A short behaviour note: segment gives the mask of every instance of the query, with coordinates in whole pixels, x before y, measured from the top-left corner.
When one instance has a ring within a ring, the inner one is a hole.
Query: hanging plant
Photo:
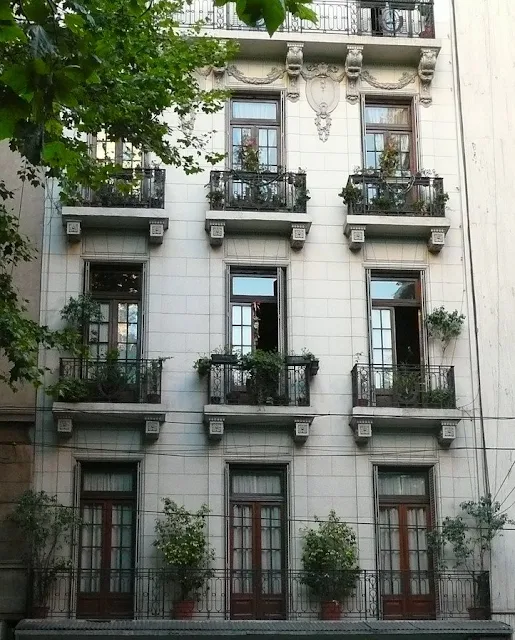
[[[384,143],[384,147],[380,155],[379,162],[380,171],[384,177],[390,177],[394,176],[397,169],[398,169],[399,157],[398,149],[391,137],[387,137]]]
[[[237,153],[237,157],[242,169],[249,172],[257,172],[260,170],[259,151],[256,139],[248,136],[243,136],[242,143]]]
[[[459,314],[457,310],[450,312],[446,311],[442,305],[428,314],[425,321],[429,336],[441,341],[443,346],[443,352],[451,340],[457,338],[461,332],[465,319],[464,314]]]

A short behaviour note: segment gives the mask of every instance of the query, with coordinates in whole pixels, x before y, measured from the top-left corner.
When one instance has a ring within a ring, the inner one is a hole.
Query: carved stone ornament
[[[331,122],[331,114],[339,103],[340,91],[340,83],[345,75],[345,69],[341,70],[339,67],[325,63],[309,64],[302,71],[302,76],[307,80],[306,89],[307,99],[309,104],[316,114],[315,123],[318,133],[319,139],[323,142],[327,141],[330,132]]]
[[[272,68],[270,72],[264,77],[259,77],[247,76],[234,65],[230,65],[227,69],[227,74],[233,77],[240,82],[253,85],[264,85],[273,83],[284,76],[285,70],[284,66],[280,68],[276,67]]]
[[[227,69],[225,65],[219,67],[212,67],[212,69],[214,80],[214,86],[218,88],[223,87],[224,83],[224,80]]]
[[[297,101],[299,98],[299,78],[301,73],[303,62],[303,49],[304,43],[287,43],[286,70],[289,80],[289,85],[287,93],[288,99],[293,102]]]
[[[345,65],[345,73],[347,77],[347,100],[352,104],[356,104],[359,99],[358,82],[361,76],[363,59],[363,46],[349,46],[347,49],[347,55]]]
[[[186,114],[179,116],[180,128],[182,132],[186,138],[191,138],[193,134],[196,118],[196,112],[192,111]]]
[[[422,48],[420,60],[418,68],[418,75],[420,82],[420,101],[424,106],[428,106],[432,103],[431,86],[433,79],[439,50],[435,48]]]
[[[367,71],[362,71],[361,78],[372,87],[384,90],[397,90],[405,88],[408,85],[414,82],[417,76],[417,72],[404,72],[396,83],[383,83],[378,80]]]

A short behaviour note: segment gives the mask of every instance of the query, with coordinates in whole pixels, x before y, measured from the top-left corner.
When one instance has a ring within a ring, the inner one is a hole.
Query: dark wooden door
[[[433,577],[430,568],[430,561],[427,543],[427,532],[430,526],[430,518],[429,505],[403,503],[399,504],[381,504],[379,509],[380,587],[382,598],[383,617],[387,619],[429,619],[435,617],[435,594]]]
[[[132,470],[119,474],[94,470],[91,475],[89,490],[83,490],[81,494],[81,522],[77,606],[77,616],[92,618],[132,618],[134,609],[134,548],[136,503],[133,491],[135,481]],[[120,491],[121,487],[127,491]]]
[[[286,579],[284,549],[284,508],[282,504],[253,501],[245,502],[237,502],[231,504],[230,534],[231,556],[230,599],[231,619],[284,619],[286,615]]]

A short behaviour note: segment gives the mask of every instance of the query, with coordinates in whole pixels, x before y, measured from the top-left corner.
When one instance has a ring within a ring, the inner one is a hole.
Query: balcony
[[[64,358],[60,360],[58,401],[53,403],[53,412],[59,436],[70,437],[75,422],[102,421],[106,423],[117,422],[145,422],[145,437],[152,439],[158,437],[160,424],[164,421],[164,411],[161,401],[162,360],[90,360],[78,358]]]
[[[222,171],[214,170],[210,175],[208,198],[210,206],[206,214],[206,230],[209,234],[211,245],[221,246],[226,232],[237,234],[273,234],[289,236],[291,245],[294,249],[302,248],[311,225],[311,220],[306,213],[309,197],[306,185],[306,174],[301,172],[256,172],[237,170]]]
[[[162,242],[164,232],[168,227],[168,219],[162,215],[165,204],[165,170],[156,168],[125,169],[112,175],[104,185],[95,191],[89,189],[68,196],[62,210],[62,216],[68,240],[72,242],[79,240],[83,229],[93,228],[144,229],[148,231],[150,241],[158,244]]]
[[[487,593],[477,588],[479,573],[416,571],[411,572],[359,570],[354,592],[343,601],[344,618],[341,624],[348,619],[356,631],[356,621],[405,620],[464,620],[473,615],[489,616],[489,598]],[[274,613],[268,619],[298,621],[320,620],[320,602],[303,583],[301,571],[281,570],[272,571],[232,570],[216,570],[195,595],[196,600],[192,625],[203,619],[218,620],[241,620],[241,601],[274,601]],[[155,619],[169,619],[173,604],[180,599],[178,585],[174,583],[166,569],[134,569],[130,570],[69,570],[60,572],[52,586],[47,603],[50,618],[87,617],[86,611],[80,611],[81,602],[91,601],[95,596],[91,591],[77,594],[78,610],[71,609],[76,598],[70,597],[80,584],[93,590],[99,584],[118,585],[118,593],[110,593],[118,600],[116,618]],[[413,591],[417,609],[409,610],[410,599],[409,590]],[[256,595],[256,584],[263,585],[263,594]],[[260,616],[251,614],[246,616],[247,624]],[[391,603],[403,603],[403,613],[396,607]],[[378,630],[377,622],[373,631],[368,637],[374,637]],[[119,608],[123,599],[127,605],[124,611]],[[89,615],[88,624],[99,616]],[[182,622],[183,630],[187,629],[188,622]],[[32,585],[39,579],[35,574]],[[431,632],[436,633],[435,622]],[[411,627],[412,634],[417,632]]]
[[[314,2],[309,6],[317,13],[318,20],[316,24],[296,18],[289,15],[271,41],[263,26],[252,28],[239,20],[234,6],[216,7],[208,0],[194,0],[190,5],[186,5],[175,17],[181,26],[190,27],[202,20],[205,30],[218,30],[217,36],[239,40],[241,54],[251,53],[254,46],[263,47],[265,41],[270,54],[278,53],[288,40],[304,41],[304,52],[310,55],[324,53],[341,58],[341,49],[333,51],[329,44],[344,44],[365,45],[364,55],[368,62],[380,59],[388,44],[393,54],[391,61],[406,61],[406,56],[420,57],[420,47],[435,46],[435,36],[433,0],[342,0],[338,2]]]
[[[407,176],[385,177],[376,172],[364,172],[349,176],[347,185],[341,194],[347,206],[345,233],[349,238],[351,250],[359,250],[367,238],[402,237],[419,238],[427,240],[429,250],[435,253],[439,252],[445,243],[445,236],[450,226],[450,221],[444,216],[448,196],[445,192],[442,178],[416,174]]]
[[[268,425],[284,425],[293,427],[295,439],[300,442],[305,441],[309,434],[309,428],[315,414],[310,404],[310,386],[312,377],[318,370],[318,361],[312,361],[302,356],[288,356],[281,371],[249,371],[233,356],[227,356],[227,361],[221,362],[222,357],[213,355],[208,375],[208,404],[204,406],[204,418],[209,430],[209,436],[214,439],[221,439],[226,425],[247,425],[251,424]]]
[[[438,436],[442,445],[449,446],[456,436],[456,426],[461,418],[461,411],[457,409],[455,389],[454,366],[422,366],[418,367],[400,366],[381,366],[356,364],[352,371],[352,394],[353,404],[351,426],[359,443],[366,443],[372,437],[372,430],[383,428],[401,430],[438,430]]]

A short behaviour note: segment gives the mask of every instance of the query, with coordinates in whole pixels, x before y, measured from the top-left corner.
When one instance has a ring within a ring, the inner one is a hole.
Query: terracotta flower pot
[[[49,612],[49,608],[48,606],[40,605],[33,605],[31,609],[31,617],[34,618],[42,619],[43,618],[47,618]]]
[[[468,608],[469,618],[472,620],[488,620],[490,617],[490,612],[488,607],[484,607],[478,606],[480,607],[472,607]]]
[[[335,600],[328,601],[321,601],[321,607],[320,618],[323,620],[339,620],[342,615],[342,606],[340,602]]]
[[[188,620],[192,619],[195,604],[195,600],[185,600],[174,603],[172,611],[174,619],[184,620]]]

